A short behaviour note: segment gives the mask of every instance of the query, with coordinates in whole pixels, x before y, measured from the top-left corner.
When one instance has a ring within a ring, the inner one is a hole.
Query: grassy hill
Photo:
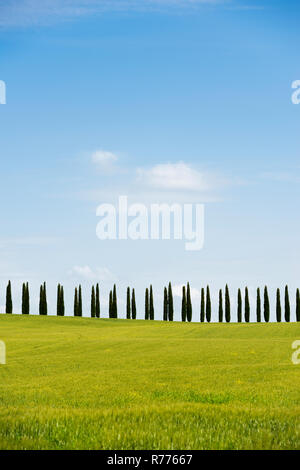
[[[293,449],[300,448],[300,365],[292,365],[291,358],[293,341],[300,338],[300,327],[296,324],[190,324],[142,321],[93,319],[85,318],[0,315],[0,340],[5,341],[7,348],[7,365],[0,365],[0,449],[235,449]]]

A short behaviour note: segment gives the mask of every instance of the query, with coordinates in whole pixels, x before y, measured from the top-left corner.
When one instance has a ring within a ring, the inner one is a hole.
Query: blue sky
[[[73,287],[80,282],[84,288],[84,303],[88,308],[90,284],[100,281],[105,317],[108,292],[115,281],[118,285],[122,316],[127,284],[136,288],[139,310],[142,316],[144,288],[153,282],[157,316],[160,319],[163,287],[170,279],[179,293],[179,286],[189,280],[193,288],[194,318],[199,319],[199,289],[209,283],[212,290],[215,319],[218,289],[229,283],[234,308],[237,287],[248,285],[253,296],[257,286],[269,285],[272,298],[275,288],[289,284],[293,298],[295,288],[300,286],[299,224],[300,180],[299,148],[300,106],[291,104],[292,82],[300,79],[299,2],[273,0],[191,1],[177,0],[121,1],[81,0],[27,1],[0,1],[0,77],[7,85],[7,105],[0,105],[1,206],[0,261],[0,305],[4,305],[5,282],[10,278],[13,284],[15,311],[19,313],[21,282],[30,281],[33,312],[37,310],[39,283],[47,280],[50,309],[54,312],[57,281],[65,284],[67,311],[72,314]],[[186,252],[183,241],[101,241],[96,238],[96,207],[103,202],[114,203],[121,194],[128,195],[130,202],[189,202],[205,204],[205,246],[200,252]],[[107,166],[95,158],[96,153],[112,155]],[[187,172],[186,182],[176,187],[182,168]],[[153,181],[156,169],[163,171],[160,181]],[[199,180],[199,185],[191,189],[189,178]],[[176,296],[176,319],[180,314],[179,300]]]

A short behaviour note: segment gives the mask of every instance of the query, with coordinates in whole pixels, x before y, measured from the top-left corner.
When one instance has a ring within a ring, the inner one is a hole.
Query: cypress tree
[[[167,289],[165,286],[164,291],[164,295],[163,312],[163,320],[166,321],[168,320],[168,296]]]
[[[44,298],[43,285],[40,286],[40,290],[39,307],[39,315],[44,315]]]
[[[132,292],[132,319],[136,319],[136,305],[135,294],[135,290],[133,287]]]
[[[226,283],[225,290],[225,318],[227,323],[229,323],[231,319],[231,315],[230,298],[229,289],[227,284]]]
[[[211,305],[210,290],[209,286],[207,286],[206,293],[206,321],[210,323],[211,321]]]
[[[201,297],[200,314],[200,321],[203,322],[205,321],[205,291],[203,287],[201,290]]]
[[[220,289],[219,292],[219,322],[223,322],[223,300],[222,289]]]
[[[60,316],[61,314],[61,288],[60,284],[58,284],[57,289],[57,315]],[[74,314],[75,316],[75,311]]]
[[[149,292],[148,288],[146,288],[145,293],[145,320],[149,320]]]
[[[94,318],[96,317],[96,301],[95,292],[95,288],[96,287],[92,286],[91,295],[91,317]]]
[[[153,293],[153,289],[151,284],[150,287],[150,311],[149,309],[150,320],[154,320],[154,306]]]
[[[12,297],[11,285],[11,281],[9,280],[6,290],[6,313],[8,314],[12,314],[13,310]]]
[[[78,316],[78,292],[77,288],[75,288],[74,301],[74,316]]]
[[[257,288],[257,294],[256,311],[257,323],[260,323],[261,321],[261,301],[260,288]]]
[[[237,317],[238,323],[241,323],[242,321],[242,297],[241,290],[239,287],[238,292],[238,296],[237,313]]]
[[[191,284],[187,283],[187,292],[186,309],[186,317],[188,322],[191,322],[192,320],[192,303],[191,298],[190,285]]]
[[[127,311],[126,317],[127,319],[131,319],[131,309],[130,292],[130,287],[127,287],[127,298],[126,313]]]
[[[270,307],[268,291],[267,286],[265,286],[264,291],[264,316],[265,322],[269,322],[270,316]]]
[[[296,295],[296,321],[299,322],[300,322],[300,295],[299,288],[297,288]]]
[[[245,291],[245,322],[249,323],[250,319],[250,307],[249,296],[248,289],[246,286]]]
[[[185,322],[187,318],[187,306],[186,293],[186,289],[184,285],[182,288],[182,304],[181,313],[182,321]]]
[[[168,319],[169,321],[173,321],[174,311],[173,302],[173,298],[171,282],[169,282],[168,291]]]
[[[97,282],[96,287],[96,298],[95,313],[97,318],[100,318],[100,294],[99,285]]]
[[[117,318],[118,317],[117,310],[117,295],[116,286],[114,283],[113,292],[113,302],[112,306],[113,318]]]
[[[65,315],[65,311],[64,296],[64,289],[62,285],[60,288],[60,315],[63,316]]]
[[[78,296],[78,316],[82,317],[82,292],[81,285],[79,285]]]
[[[25,307],[26,301],[26,287],[24,282],[22,285],[22,314],[26,314],[26,305]]]
[[[280,290],[278,287],[276,294],[276,318],[277,322],[281,322],[282,311],[281,306],[281,301]]]
[[[286,322],[290,322],[290,304],[289,295],[288,286],[286,286],[285,289],[285,320]]]

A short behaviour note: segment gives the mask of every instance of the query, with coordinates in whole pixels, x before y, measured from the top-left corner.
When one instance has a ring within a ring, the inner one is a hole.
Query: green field
[[[7,365],[0,365],[0,449],[255,449],[300,449],[300,366],[291,363],[292,342],[300,338],[300,327],[296,324],[192,324],[123,320],[104,320],[84,318],[0,315],[0,340],[5,341],[7,348]]]

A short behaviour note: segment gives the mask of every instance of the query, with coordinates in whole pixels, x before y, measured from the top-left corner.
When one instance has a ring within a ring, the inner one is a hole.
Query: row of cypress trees
[[[257,289],[256,298],[256,322],[260,323],[262,319],[266,322],[270,322],[270,306],[269,295],[267,286],[265,285],[263,293],[263,303],[260,288]],[[287,322],[291,322],[291,310],[288,286],[286,286],[284,293],[284,309],[282,306],[281,293],[279,288],[276,292],[276,321],[280,323],[283,319]],[[244,294],[244,304],[241,289],[238,289],[237,298],[237,322],[250,322],[250,304],[248,288],[246,286]],[[218,317],[219,323],[224,321],[228,323],[231,321],[231,303],[228,285],[226,285],[223,301],[223,290],[219,289],[219,296]],[[201,288],[200,315],[200,322],[211,322],[212,309],[211,302],[210,289],[208,285],[205,289]],[[187,282],[187,286],[183,286],[182,291],[181,318],[183,322],[187,321],[192,322],[192,306],[190,284]],[[173,295],[171,282],[169,282],[168,287],[164,287],[163,316],[163,321],[173,321],[174,315]],[[99,283],[92,287],[91,294],[91,317],[100,318],[100,294]],[[128,287],[127,291],[126,314],[126,319],[136,319],[136,310],[135,290]],[[145,319],[154,320],[154,310],[153,289],[151,284],[145,291]],[[109,294],[109,318],[117,318],[118,314],[116,285],[115,284]],[[30,300],[29,287],[28,282],[22,284],[22,314],[30,314]],[[46,285],[45,281],[40,287],[39,314],[44,315],[48,314]],[[74,316],[82,316],[82,290],[81,285],[75,288],[74,299]],[[57,291],[57,315],[61,316],[65,316],[64,289],[62,285],[58,284]],[[6,290],[6,313],[13,313],[13,308],[11,282],[9,280]],[[300,323],[300,292],[297,288],[296,295],[296,321]]]
[[[262,315],[265,322],[270,322],[270,303],[268,289],[266,285],[263,294],[263,306],[262,303],[260,288],[257,288],[256,299],[256,322],[260,323],[262,320]],[[248,288],[246,286],[244,296],[244,311],[243,308],[243,302],[241,289],[238,289],[237,302],[237,322],[243,322],[243,311],[244,313],[244,320],[246,323],[250,322],[250,304]],[[225,301],[223,304],[223,292],[221,288],[219,291],[219,297],[218,318],[219,322],[224,322],[224,312],[225,314],[225,320],[228,324],[231,320],[231,305],[228,285],[225,285]],[[211,322],[211,309],[210,290],[208,285],[206,291],[206,297],[204,288],[201,289],[200,316],[200,321],[202,322],[206,321]],[[287,323],[291,321],[291,312],[288,286],[286,286],[284,296],[284,319]],[[282,306],[280,289],[277,289],[276,294],[276,322],[282,322]],[[296,321],[300,322],[300,292],[297,288],[296,295]],[[183,315],[183,306],[182,308],[182,317]]]

